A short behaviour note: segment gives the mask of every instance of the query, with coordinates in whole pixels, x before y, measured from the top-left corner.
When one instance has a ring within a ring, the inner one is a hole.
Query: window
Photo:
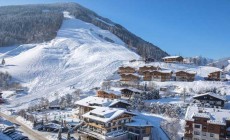
[[[194,135],[200,135],[200,132],[196,131],[194,131]]]
[[[207,125],[206,127],[204,124],[203,129],[207,129]]]
[[[206,132],[203,132],[202,135],[205,136],[206,136]]]
[[[214,134],[212,133],[210,133],[210,137],[214,137]]]
[[[196,124],[195,123],[195,128],[200,128],[200,125]]]
[[[217,101],[216,103],[217,105],[221,105],[222,104],[221,101]]]

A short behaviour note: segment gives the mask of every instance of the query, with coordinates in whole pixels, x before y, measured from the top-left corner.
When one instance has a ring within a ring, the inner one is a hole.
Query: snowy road
[[[1,116],[9,121],[13,123],[19,124],[20,125],[19,129],[27,136],[32,140],[47,140],[44,136],[37,133],[29,128],[25,125],[15,119],[14,117],[6,115],[0,112],[0,116]]]

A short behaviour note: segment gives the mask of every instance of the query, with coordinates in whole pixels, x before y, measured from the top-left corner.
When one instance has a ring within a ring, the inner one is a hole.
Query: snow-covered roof
[[[226,100],[224,97],[212,92],[206,92],[208,93],[200,94],[192,97],[194,98],[203,96],[207,95],[217,98],[221,100],[225,100],[224,101]]]
[[[148,126],[153,127],[153,125],[149,122],[143,119],[135,118],[134,118],[131,120],[133,121],[124,125],[128,126],[132,126],[143,127],[147,127]]]
[[[75,102],[76,105],[85,106],[94,108],[99,107],[109,107],[119,102],[122,102],[128,104],[127,101],[116,99],[112,99],[104,98],[93,96],[89,96],[81,100]]]
[[[131,87],[127,87],[127,88],[120,89],[122,90],[126,89],[130,90],[134,92],[139,92],[140,93],[144,91]]]
[[[121,92],[120,91],[110,90],[102,90],[105,92],[109,94],[114,94],[118,96],[122,95],[121,94]]]
[[[113,108],[105,107],[99,107],[83,115],[84,118],[87,118],[102,122],[106,123],[125,113],[130,113],[128,114],[136,115],[132,113],[127,111],[124,109]]]
[[[176,70],[175,73],[181,72],[185,72],[191,74],[196,74],[196,72],[195,71],[187,70]]]
[[[227,117],[230,116],[230,110],[223,109],[211,108],[200,108],[194,105],[195,106],[189,106],[188,108],[185,116],[185,120],[187,120],[194,121],[193,117],[197,117],[206,118],[208,119],[208,123],[214,124],[225,125],[226,123]]]
[[[167,56],[161,59],[167,59],[174,58],[178,58],[182,56]]]

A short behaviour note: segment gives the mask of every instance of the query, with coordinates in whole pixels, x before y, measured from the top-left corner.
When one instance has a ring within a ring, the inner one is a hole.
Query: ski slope
[[[86,91],[92,88],[100,86],[100,83],[107,77],[113,74],[123,62],[133,59],[138,59],[139,56],[125,47],[125,43],[108,31],[99,28],[93,25],[74,18],[66,12],[64,12],[65,19],[60,29],[57,34],[57,37],[49,42],[37,44],[30,44],[22,45],[3,50],[1,50],[0,55],[1,58],[5,58],[6,62],[6,66],[0,69],[2,71],[7,71],[15,78],[23,83],[23,85],[29,87],[29,94],[22,97],[19,97],[11,102],[12,107],[27,106],[34,101],[42,97],[48,97],[51,101],[54,97],[54,93],[58,93],[61,97],[62,94],[70,93],[75,89],[81,89]],[[112,39],[115,43],[108,42],[104,38],[106,37]]]

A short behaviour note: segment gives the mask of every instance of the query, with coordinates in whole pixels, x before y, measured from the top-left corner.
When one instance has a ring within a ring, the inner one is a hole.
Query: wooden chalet
[[[132,95],[135,94],[141,94],[142,92],[143,91],[133,88],[125,88],[121,90],[121,97],[127,99],[131,99]]]
[[[164,70],[166,71],[145,71],[144,74],[143,80],[146,81],[157,81],[161,82],[170,81],[172,77],[172,71],[168,71]]]
[[[125,124],[126,128],[126,129],[128,132],[128,139],[135,140],[145,140],[143,139],[151,140],[153,139],[152,134],[153,125],[148,122],[148,121],[140,119],[136,119],[134,116],[135,120],[134,118],[130,123]]]
[[[195,72],[183,71],[177,71],[175,74],[176,78],[175,76],[176,79],[174,80],[179,81],[184,81],[191,82],[195,80],[195,77],[196,73]]]
[[[216,72],[209,73],[208,78],[207,76],[207,80],[220,81],[223,79],[224,79],[224,75],[222,71],[214,71]]]
[[[218,107],[224,107],[224,104],[226,100],[225,98],[215,93],[209,92],[207,93],[198,95],[194,96],[193,95],[194,102],[202,104],[202,106]]]
[[[131,105],[126,101],[118,99],[114,99],[101,97],[94,96],[91,96],[87,97],[83,99],[76,102],[75,103],[76,106],[79,107],[79,114],[78,114],[80,117],[80,119],[82,115],[98,107],[105,107],[118,108],[122,108],[126,109],[126,108]]]
[[[123,140],[127,139],[128,135],[127,131],[125,131],[124,126],[127,123],[131,122],[132,117],[136,115],[132,113],[127,111],[115,108],[100,107],[102,108],[97,108],[83,115],[84,123],[85,121],[85,126],[84,126],[80,128],[80,132],[87,135],[88,136],[95,139],[106,140]]]
[[[165,63],[183,63],[183,59],[185,59],[181,56],[168,56],[163,58],[162,58]]]
[[[98,90],[97,93],[97,97],[107,98],[112,99],[120,99],[121,97],[121,92],[117,91],[103,90]]]
[[[123,67],[119,67],[118,73],[121,74],[134,73],[136,72],[135,68],[128,66],[121,66]]]
[[[141,79],[140,78],[138,75],[134,74],[122,74],[120,75],[121,79],[120,81],[129,82],[137,82]]]
[[[230,114],[229,110],[220,109],[206,108],[200,108],[196,106],[189,106],[186,113],[185,118],[186,124],[185,122],[185,127],[184,140],[229,140],[230,138],[230,117],[229,119]]]
[[[139,67],[138,73],[141,75],[143,75],[145,71],[150,71],[161,70],[161,68],[160,67],[150,66],[142,66],[144,67]]]

